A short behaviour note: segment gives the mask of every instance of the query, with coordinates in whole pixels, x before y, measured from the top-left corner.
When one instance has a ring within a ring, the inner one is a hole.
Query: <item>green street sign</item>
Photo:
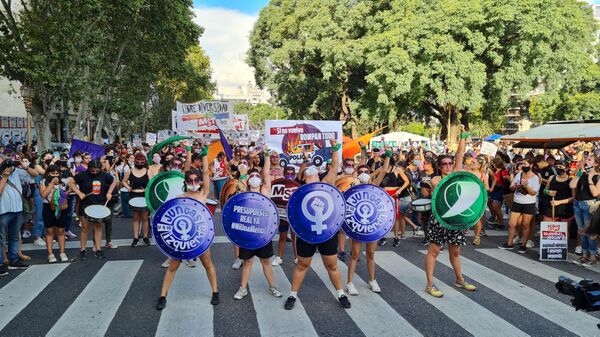
[[[149,182],[145,192],[145,196],[148,207],[154,213],[163,203],[184,193],[183,189],[184,183],[184,174],[176,171],[164,171],[152,178]]]
[[[432,211],[437,220],[442,226],[452,230],[465,230],[475,225],[481,218],[485,212],[487,201],[487,192],[481,180],[473,174],[468,172],[454,172],[441,180],[433,192],[432,199]]]

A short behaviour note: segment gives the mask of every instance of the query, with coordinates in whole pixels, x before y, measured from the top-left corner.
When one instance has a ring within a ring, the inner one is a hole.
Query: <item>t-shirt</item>
[[[22,195],[22,182],[27,181],[31,178],[28,173],[24,170],[19,169],[15,169],[12,174],[8,177],[8,181],[5,186],[3,191],[0,194],[0,214],[22,212],[23,210],[21,195]],[[14,184],[14,188],[8,183],[9,181],[13,186]]]
[[[590,190],[589,182],[589,178],[587,173],[583,173],[583,174],[579,179],[577,184],[576,191],[575,199],[579,201],[590,200],[595,199]],[[596,184],[600,176],[596,174],[592,179],[593,183]]]
[[[79,174],[75,175],[74,179],[80,190],[85,195],[91,194],[82,200],[82,204],[89,205],[95,205],[104,204],[106,201],[106,195],[114,179],[109,173],[101,172],[95,177],[91,176],[88,171],[86,171]]]
[[[521,204],[535,204],[537,200],[537,195],[531,195],[523,189],[519,188],[521,181],[522,173],[518,173],[515,177],[511,184],[517,184],[517,188],[514,194],[514,202]],[[539,191],[540,187],[540,181],[537,175],[533,175],[528,181],[528,186],[535,191]]]

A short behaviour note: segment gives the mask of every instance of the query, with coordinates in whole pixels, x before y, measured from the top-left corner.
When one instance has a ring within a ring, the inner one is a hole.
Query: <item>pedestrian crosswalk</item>
[[[570,336],[600,336],[600,330],[596,326],[600,321],[598,314],[576,311],[569,305],[569,298],[550,290],[560,274],[579,280],[583,275],[566,262],[552,265],[534,260],[534,255],[526,256],[496,249],[477,249],[461,258],[463,274],[479,287],[477,292],[471,293],[455,288],[448,253],[441,254],[438,259],[435,283],[445,293],[443,298],[434,298],[425,293],[424,251],[401,255],[398,251],[379,251],[375,254],[376,276],[382,288],[382,294],[373,293],[368,287],[368,273],[363,255],[353,282],[360,294],[350,297],[352,309],[344,310],[336,304],[336,292],[320,256],[315,255],[293,311],[283,310],[283,304],[289,292],[293,271],[292,264],[273,268],[277,286],[284,294],[284,298],[275,298],[267,292],[269,287],[258,259],[254,261],[249,284],[250,295],[237,302],[231,298],[239,285],[240,271],[232,271],[228,265],[216,263],[222,302],[217,306],[210,305],[211,288],[202,265],[195,268],[180,266],[169,292],[167,307],[158,313],[153,305],[158,297],[164,271],[160,265],[137,259],[107,261],[100,264],[76,296],[67,296],[70,300],[61,316],[46,324],[47,328],[36,334],[14,328],[27,309],[39,302],[41,298],[53,296],[58,303],[62,295],[47,291],[61,274],[84,264],[35,265],[0,286],[0,336],[44,335],[49,336],[113,336],[125,331],[122,335],[189,336],[331,336]],[[347,265],[340,261],[338,265],[345,285],[347,276]],[[141,305],[127,306],[123,303],[129,299],[140,300]],[[151,298],[145,301],[138,295],[140,287],[147,289],[143,297]],[[504,266],[518,273],[502,273]],[[146,327],[144,331],[131,327],[137,324]],[[518,275],[527,275],[528,281],[522,281]],[[116,319],[117,315],[125,315],[128,319]],[[323,325],[332,328],[325,331]]]

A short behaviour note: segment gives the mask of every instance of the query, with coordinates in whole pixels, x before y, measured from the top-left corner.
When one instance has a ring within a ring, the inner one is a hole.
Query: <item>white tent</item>
[[[393,133],[386,134],[379,136],[371,138],[370,143],[370,148],[376,147],[379,148],[383,147],[383,140],[385,141],[385,145],[387,145],[395,148],[400,147],[405,147],[409,145],[409,140],[414,143],[427,144],[427,148],[430,148],[430,140],[429,138],[406,132],[391,132]]]

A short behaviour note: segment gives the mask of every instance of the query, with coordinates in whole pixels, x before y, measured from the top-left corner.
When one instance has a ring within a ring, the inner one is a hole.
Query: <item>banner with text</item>
[[[540,260],[547,261],[567,261],[567,253],[568,235],[567,230],[568,226],[568,222],[540,222]]]
[[[303,150],[305,151],[311,163],[316,166],[322,166],[327,160],[331,159],[331,146],[329,140],[335,138],[340,145],[342,142],[342,121],[308,121],[302,120],[298,121],[282,120],[267,120],[265,123],[265,138],[267,145],[270,149],[278,152],[281,166],[291,165],[296,167],[300,166],[303,161]],[[341,150],[339,154],[341,159]]]

